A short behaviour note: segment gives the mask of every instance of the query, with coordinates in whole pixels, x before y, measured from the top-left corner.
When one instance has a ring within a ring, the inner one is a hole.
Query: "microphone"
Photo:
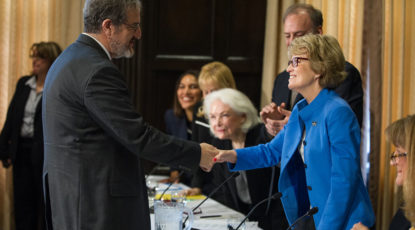
[[[159,199],[157,200],[161,200],[163,196],[169,189],[173,184],[173,182],[171,182],[167,187],[165,190],[164,189]],[[178,176],[177,176],[172,180],[174,181],[179,178],[181,177],[184,172],[185,171],[181,171]]]
[[[236,171],[237,172],[234,172],[225,180],[211,192],[210,192],[206,198],[195,207],[192,210],[193,212],[198,208],[208,199],[215,193],[227,182],[231,179],[236,177],[240,175],[240,172]],[[187,216],[183,223],[183,227],[188,219],[188,216]]]
[[[256,204],[248,213],[245,217],[235,229],[230,225],[228,225],[228,229],[231,230],[235,230],[239,229],[242,225],[248,218],[253,212],[257,207],[266,202],[275,199],[280,198],[282,195],[282,193],[278,192],[272,195],[273,196],[268,197],[261,201]]]
[[[306,217],[309,216],[311,217],[312,216],[318,212],[318,207],[314,207],[312,208],[305,213],[304,215],[299,218],[291,225],[287,228],[287,230],[291,230],[297,223]]]

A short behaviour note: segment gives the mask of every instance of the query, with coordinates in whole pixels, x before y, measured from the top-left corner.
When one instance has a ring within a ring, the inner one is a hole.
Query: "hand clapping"
[[[268,133],[272,136],[275,136],[287,123],[291,114],[291,111],[285,109],[286,105],[285,103],[281,103],[281,104],[282,105],[278,106],[274,103],[270,103],[270,104],[266,106],[261,110],[260,115],[261,118],[264,123]]]

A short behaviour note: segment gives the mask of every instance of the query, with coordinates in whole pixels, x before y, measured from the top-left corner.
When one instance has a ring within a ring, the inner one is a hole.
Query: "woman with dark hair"
[[[190,140],[192,139],[192,131],[193,111],[196,104],[200,101],[202,96],[202,92],[199,87],[197,78],[198,72],[194,70],[188,70],[181,75],[176,82],[175,90],[175,94],[173,104],[173,108],[166,111],[164,118],[166,126],[166,133],[183,139]],[[178,183],[179,181],[185,184],[189,185],[191,178],[191,174],[187,173],[183,174],[179,179],[179,170],[173,169],[170,173],[170,178],[169,178],[163,182],[173,182]]]
[[[43,138],[41,108],[41,100],[45,79],[48,71],[51,65],[61,52],[61,49],[57,43],[53,42],[41,42],[32,44],[30,51],[30,58],[32,58],[32,72],[30,76],[24,76],[19,80],[13,97],[9,106],[5,124],[0,135],[0,158],[5,168],[12,164],[13,168],[14,202],[16,229],[21,230],[45,229],[44,222],[44,209],[42,187],[43,153]]]

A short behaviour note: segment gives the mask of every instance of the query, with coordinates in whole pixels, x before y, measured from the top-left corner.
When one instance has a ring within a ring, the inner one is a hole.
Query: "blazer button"
[[[311,186],[307,186],[307,189],[311,191],[312,189],[312,187]]]
[[[303,144],[305,147],[306,145],[306,141],[304,139]]]
[[[307,164],[304,163],[304,168],[307,168]]]

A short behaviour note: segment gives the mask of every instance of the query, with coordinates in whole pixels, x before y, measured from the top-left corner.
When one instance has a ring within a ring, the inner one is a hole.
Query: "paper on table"
[[[193,223],[192,228],[195,228],[205,230],[221,230],[221,229],[225,230],[229,229],[227,227],[228,222],[227,219],[215,219],[215,221],[210,220],[206,219],[207,220],[199,219]],[[260,229],[257,222],[245,222],[246,227],[244,228],[247,230],[260,230]]]
[[[186,200],[202,200],[206,198],[206,196],[202,195],[193,195],[191,196],[186,196]]]
[[[209,220],[204,220],[200,219],[196,221],[193,224],[192,228],[194,228],[206,230],[212,230],[227,229],[227,220],[225,219],[215,219],[215,221]]]

